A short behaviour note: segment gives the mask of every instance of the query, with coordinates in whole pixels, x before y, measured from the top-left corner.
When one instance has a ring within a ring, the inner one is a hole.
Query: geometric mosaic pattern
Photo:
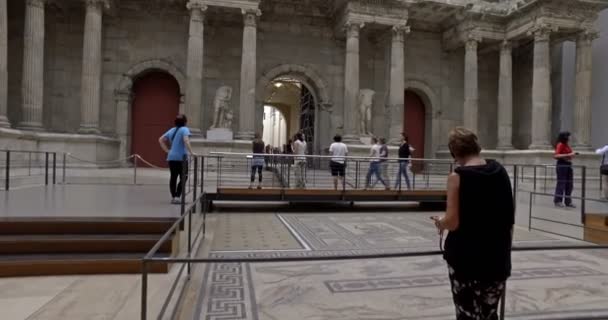
[[[341,293],[354,292],[373,291],[397,289],[407,289],[421,287],[444,286],[449,285],[449,280],[446,274],[430,274],[418,276],[406,277],[396,277],[346,280],[324,281],[324,283],[332,293]],[[513,270],[512,275],[508,282],[522,280],[543,279],[569,277],[598,276],[606,276],[608,274],[584,267],[575,266],[571,267],[537,268],[528,268]]]
[[[202,294],[202,303],[197,304],[197,310],[195,314],[198,319],[212,320],[239,319],[258,319],[257,315],[255,299],[249,264],[233,263],[210,264],[206,270],[201,290]]]
[[[195,318],[200,320],[241,319],[326,319],[349,320],[390,319],[417,320],[424,319],[443,320],[454,319],[445,261],[439,256],[375,260],[363,260],[284,263],[243,263],[211,264],[207,267]],[[513,254],[513,270],[507,286],[507,318],[515,320],[573,319],[583,315],[587,319],[608,319],[608,250],[567,250],[547,252],[521,252]],[[427,213],[387,214],[315,214],[277,214],[310,250],[254,251],[236,252],[212,251],[209,256],[219,258],[310,257],[341,255],[356,256],[365,254],[434,251],[439,249],[437,233]],[[521,229],[515,229],[514,247],[524,246],[577,244]]]

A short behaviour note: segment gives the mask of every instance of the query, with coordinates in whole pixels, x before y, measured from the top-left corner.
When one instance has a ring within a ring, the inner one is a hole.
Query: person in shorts
[[[331,174],[333,178],[334,185],[334,189],[337,190],[339,181],[342,185],[344,182],[346,163],[346,157],[348,153],[348,149],[346,145],[342,142],[342,138],[339,134],[334,137],[334,142],[330,145],[329,152],[332,157],[330,161],[330,166]]]

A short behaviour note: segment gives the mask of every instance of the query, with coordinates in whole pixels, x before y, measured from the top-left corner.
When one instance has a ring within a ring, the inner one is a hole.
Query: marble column
[[[550,56],[550,30],[544,27],[540,27],[533,31],[534,41],[533,74],[532,97],[531,139],[531,144],[528,149],[551,149],[551,110],[552,106],[551,87],[551,80],[550,75],[551,71]]]
[[[84,29],[83,52],[83,60],[81,86],[81,120],[79,133],[86,134],[99,134],[99,118],[101,98],[102,57],[102,30],[103,26],[102,22],[105,0],[86,0],[86,12]]]
[[[8,101],[8,74],[7,70],[8,38],[7,22],[8,18],[7,11],[7,0],[0,0],[0,127],[11,127],[7,117],[8,111],[7,105]]]
[[[390,71],[389,96],[389,107],[391,116],[389,136],[391,144],[398,144],[401,140],[400,135],[404,130],[404,98],[405,80],[404,57],[404,39],[406,34],[410,32],[409,27],[403,25],[399,25],[392,28],[391,54]]]
[[[511,42],[505,41],[501,44],[500,51],[500,61],[498,103],[498,136],[497,148],[501,150],[506,150],[513,149],[512,140],[513,111],[512,60],[512,51]]]
[[[22,119],[18,126],[20,129],[29,130],[43,130],[43,109],[44,71],[43,67],[44,63],[45,14],[45,0],[26,0],[24,36],[24,50],[22,80]]]
[[[239,130],[236,135],[236,138],[242,140],[252,140],[254,135],[256,114],[255,116],[256,108],[255,102],[256,94],[256,82],[257,42],[257,19],[262,13],[258,10],[243,10],[244,25],[243,32],[242,60],[241,69],[240,98],[239,121]]]
[[[207,6],[199,2],[191,1],[186,5],[190,12],[189,33],[188,44],[188,48],[186,68],[187,79],[186,90],[185,114],[187,115],[190,129],[194,133],[201,133],[201,111],[203,103],[203,68],[204,46],[204,22]]]
[[[479,99],[478,86],[478,44],[479,40],[474,38],[469,38],[465,44],[465,61],[464,84],[464,97],[463,120],[463,125],[474,132],[478,134],[478,103]]]
[[[364,24],[348,22],[345,26],[347,38],[346,43],[345,71],[344,74],[344,105],[343,109],[344,119],[343,126],[344,134],[343,138],[345,142],[356,143],[360,143],[357,130],[358,124],[359,123],[357,106],[360,87],[359,72],[360,74],[359,57],[359,51],[360,47],[359,40],[360,30]]]
[[[575,105],[574,108],[574,130],[573,134],[574,144],[577,149],[591,150],[591,127],[592,123],[591,114],[592,74],[592,42],[595,37],[595,33],[582,33],[577,36],[576,45]]]

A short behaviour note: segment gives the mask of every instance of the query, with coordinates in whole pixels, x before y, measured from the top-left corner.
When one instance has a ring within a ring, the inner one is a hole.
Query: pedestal
[[[211,129],[207,131],[207,133],[206,137],[208,141],[220,141],[225,142],[232,141],[234,136],[233,137],[233,133],[230,129],[224,128],[214,128],[216,129]]]

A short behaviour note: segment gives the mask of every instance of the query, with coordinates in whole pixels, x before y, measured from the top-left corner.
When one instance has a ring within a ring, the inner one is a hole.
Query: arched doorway
[[[147,161],[156,166],[166,167],[166,155],[160,148],[158,144],[158,138],[168,130],[173,124],[172,122],[179,111],[180,95],[180,89],[177,81],[174,77],[167,73],[159,71],[146,73],[146,74],[136,79],[133,85],[132,122],[132,133],[131,154],[138,154]]]
[[[307,85],[297,78],[285,76],[276,78],[265,87],[264,109],[274,108],[281,113],[284,118],[285,124],[285,142],[289,141],[297,133],[301,131],[304,135],[307,143],[309,155],[317,152],[316,147],[316,128],[317,124],[315,115],[317,106],[315,97]],[[266,119],[263,123],[263,135],[268,138],[276,129]],[[266,110],[264,114],[266,116]]]
[[[424,103],[418,94],[410,90],[405,90],[404,95],[404,125],[405,131],[409,138],[409,144],[415,148],[415,150],[412,155],[413,158],[425,158],[425,133],[426,129],[425,116],[426,112]],[[422,169],[419,165],[414,164],[412,168],[414,171]]]

